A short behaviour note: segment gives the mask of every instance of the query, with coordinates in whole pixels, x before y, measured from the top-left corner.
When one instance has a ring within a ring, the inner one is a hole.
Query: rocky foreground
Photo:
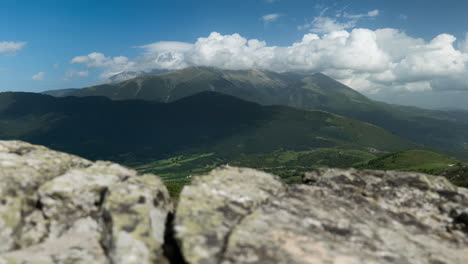
[[[348,264],[394,263],[461,264],[468,263],[468,190],[455,187],[442,177],[413,173],[325,169],[307,173],[301,185],[284,185],[277,176],[249,169],[223,167],[203,176],[195,177],[190,185],[183,189],[176,209],[161,179],[153,175],[139,175],[134,171],[113,163],[103,162],[94,163],[78,157],[17,141],[0,141],[0,264],[53,263],[61,264],[78,263],[182,263],[199,264],[222,263],[293,263]]]

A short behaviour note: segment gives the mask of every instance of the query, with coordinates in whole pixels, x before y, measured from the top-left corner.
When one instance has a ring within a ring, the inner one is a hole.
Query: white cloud
[[[32,80],[39,81],[41,81],[45,79],[45,77],[46,73],[44,72],[40,72],[32,76]]]
[[[329,8],[325,8],[321,10],[320,15],[316,17],[310,22],[305,24],[298,27],[299,30],[307,30],[311,32],[318,33],[326,33],[354,28],[357,24],[360,19],[367,18],[374,18],[380,14],[380,10],[373,10],[368,12],[364,14],[353,14],[347,13],[342,10],[337,11],[335,17],[329,17],[324,15],[329,11]]]
[[[466,33],[465,36],[465,40],[461,41],[459,44],[460,49],[461,49],[463,52],[468,53],[468,33]]]
[[[355,27],[356,23],[357,22],[353,20],[345,22],[339,22],[335,19],[327,17],[323,17],[319,16],[321,17],[316,17],[309,23],[307,23],[299,27],[300,30],[308,29],[310,32],[321,33],[326,33],[335,31],[339,31]]]
[[[176,42],[165,41],[161,42],[158,42],[146,45],[140,46],[137,47],[140,48],[145,49],[147,53],[151,54],[152,53],[159,53],[171,51],[176,52],[185,52],[191,49],[193,46],[192,44],[181,42]]]
[[[373,10],[371,11],[370,11],[365,14],[349,14],[345,12],[343,15],[343,17],[351,19],[359,19],[367,17],[375,17],[379,15],[380,13],[380,11],[378,10]]]
[[[25,46],[26,46],[27,42],[20,42],[2,41],[4,42],[0,42],[0,53],[14,53],[20,50]]]
[[[99,52],[74,58],[71,63],[82,64],[90,69],[101,68],[103,78],[108,78],[118,73],[128,71],[138,72],[159,69],[179,69],[191,66],[211,66],[226,69],[262,69],[280,72],[296,71],[322,72],[360,91],[402,90],[415,91],[462,89],[468,90],[468,52],[464,43],[457,49],[454,45],[456,39],[453,35],[442,34],[429,41],[412,37],[401,31],[389,28],[374,30],[356,28],[348,31],[344,30],[333,31],[320,35],[311,33],[305,34],[302,40],[286,47],[268,46],[266,42],[254,39],[249,40],[237,34],[225,35],[214,32],[207,37],[198,39],[195,43],[162,42],[141,46],[144,51],[143,56],[133,59],[122,57],[107,57]]]
[[[94,52],[87,55],[82,56],[78,56],[74,58],[70,61],[70,64],[80,64],[85,65],[89,69],[105,68],[106,72],[101,76],[104,78],[108,78],[120,72],[129,70],[133,67],[135,67],[135,62],[131,62],[127,57],[123,56],[112,57],[108,57],[101,53]]]
[[[79,56],[72,59],[70,63],[73,64],[85,64],[90,68],[97,68],[109,66],[114,65],[123,65],[127,64],[129,58],[122,56],[112,58],[108,57],[101,53],[94,52],[85,56]]]
[[[268,14],[261,17],[261,20],[266,24],[273,22],[277,20],[282,16],[283,16],[282,14],[274,13],[270,14]]]
[[[397,86],[393,87],[397,90],[404,90],[412,92],[430,91],[432,90],[432,86],[430,81],[419,81],[415,82],[412,82],[399,85],[395,85]]]
[[[467,68],[465,63],[468,63],[468,54],[464,54],[460,51],[455,49],[453,45],[456,39],[454,36],[446,34],[441,34],[425,45],[419,46],[399,62],[394,68],[394,72],[398,75],[401,80],[408,81],[421,81],[438,77],[447,77],[454,76],[466,73]]]
[[[378,10],[371,10],[373,11],[369,11],[367,14],[367,17],[375,17],[379,15],[380,15],[380,11]]]
[[[71,79],[75,77],[88,77],[89,75],[89,71],[78,71],[74,69],[69,69],[65,74],[65,79],[67,80]]]

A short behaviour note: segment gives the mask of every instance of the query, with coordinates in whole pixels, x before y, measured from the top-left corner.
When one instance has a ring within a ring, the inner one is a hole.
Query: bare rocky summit
[[[191,184],[182,191],[174,217],[172,202],[164,185],[158,177],[153,175],[139,175],[134,171],[109,162],[92,162],[70,155],[17,141],[0,141],[0,264],[29,263],[186,263],[194,264],[271,263],[366,264],[380,263],[457,264],[468,263],[468,190],[454,186],[442,177],[415,173],[324,169],[308,173],[303,178],[304,184],[286,185],[276,176],[250,169],[225,167],[214,170],[208,175],[194,177]]]

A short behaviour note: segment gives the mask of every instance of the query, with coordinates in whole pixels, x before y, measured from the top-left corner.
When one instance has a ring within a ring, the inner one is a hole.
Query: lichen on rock
[[[161,180],[151,175],[142,175],[144,176],[131,178],[128,181],[117,184],[109,188],[108,193],[103,204],[104,212],[107,217],[105,221],[109,228],[104,244],[109,252],[109,257],[113,263],[117,263],[140,264],[142,259],[148,260],[148,263],[157,263],[160,258],[163,254],[162,247],[164,243],[164,235],[168,212],[172,212],[172,204],[170,200],[169,194]]]
[[[257,170],[224,167],[213,171],[208,175],[200,176],[193,179],[191,185],[184,188],[177,209],[175,221],[175,228],[177,237],[181,242],[182,251],[188,263],[220,263],[221,258],[224,253],[226,240],[233,228],[247,215],[255,208],[273,197],[281,196],[286,190],[286,186],[275,176]]]
[[[468,222],[464,222],[463,213],[468,206],[467,189],[457,188],[441,177],[411,173],[325,169],[307,173],[303,180],[306,184],[277,188],[276,192],[264,191],[266,186],[282,186],[275,176],[263,174],[264,183],[252,179],[257,172],[235,168],[225,168],[204,176],[198,177],[189,189],[184,190],[181,195],[176,217],[176,229],[183,248],[183,252],[189,263],[305,263],[400,263],[442,263],[451,264],[468,263]],[[240,197],[234,182],[249,188],[242,190],[242,197],[256,196],[260,193],[265,194],[258,203],[243,204],[242,211],[236,211],[234,223],[232,210],[224,210],[218,205],[223,204],[224,208],[237,205]],[[219,241],[225,241],[221,250]],[[217,242],[212,244],[213,236]],[[197,205],[195,201],[204,201]],[[214,252],[218,254],[206,255]]]
[[[167,190],[161,180],[155,175],[138,175],[135,171],[110,162],[93,162],[71,155],[50,150],[46,148],[17,141],[0,141],[0,263],[143,263],[166,262],[162,249],[164,233],[167,215],[172,212],[172,204]],[[130,230],[133,224],[134,230]]]

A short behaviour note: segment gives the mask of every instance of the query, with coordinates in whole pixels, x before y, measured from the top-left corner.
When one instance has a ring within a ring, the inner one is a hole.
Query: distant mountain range
[[[368,151],[373,150],[387,152],[398,151],[417,147],[417,145],[379,127],[321,111],[300,110],[284,106],[264,106],[219,93],[213,92],[203,92],[169,103],[165,103],[137,100],[114,101],[104,97],[72,97],[58,98],[47,95],[31,93],[0,93],[0,139],[20,139],[80,155],[93,159],[108,159],[127,162],[134,160],[155,160],[180,154],[201,153],[215,153],[220,157],[228,158],[244,154],[273,152],[280,149],[291,150],[308,150],[316,148],[344,148]]]
[[[104,96],[113,100],[122,100],[139,99],[165,103],[173,102],[205,91],[212,91],[234,96],[241,99],[265,105],[284,105],[304,109],[321,110],[380,126],[400,136],[427,146],[463,152],[468,152],[468,118],[462,112],[428,110],[412,107],[393,105],[371,100],[363,95],[323,74],[287,73],[279,73],[256,70],[223,70],[207,67],[193,67],[182,70],[155,75],[146,75],[118,83],[106,84],[80,89],[49,91],[45,94],[62,97],[67,96],[85,97],[90,96]]]
[[[171,70],[163,69],[156,69],[147,72],[145,71],[137,71],[139,72],[131,71],[124,71],[114,75],[109,78],[112,84],[113,83],[121,82],[126,80],[131,79],[142,76],[151,75],[157,75],[171,72]]]

